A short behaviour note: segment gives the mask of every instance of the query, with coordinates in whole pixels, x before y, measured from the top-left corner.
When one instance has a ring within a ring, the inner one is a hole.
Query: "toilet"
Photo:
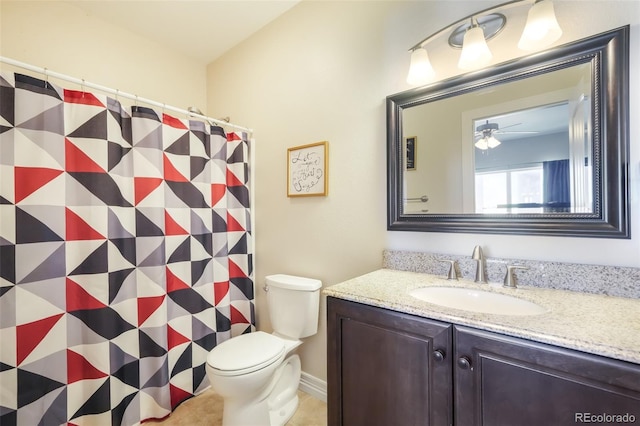
[[[300,339],[317,333],[319,309],[319,295],[322,281],[313,279],[281,274],[266,276],[267,305],[273,330],[271,334],[260,331],[241,335],[220,343],[207,356],[206,373],[213,390],[223,398],[223,426],[282,426],[294,415],[298,405],[297,393],[301,372],[300,357],[294,353],[295,349],[303,343]]]

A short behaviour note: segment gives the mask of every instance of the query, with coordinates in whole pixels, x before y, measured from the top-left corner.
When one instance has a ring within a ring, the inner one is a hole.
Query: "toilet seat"
[[[259,370],[283,358],[285,354],[285,343],[283,339],[268,333],[259,331],[252,333],[244,334],[228,340],[213,348],[210,352],[207,358],[207,364],[214,370],[215,374],[223,376],[234,376],[246,374]]]

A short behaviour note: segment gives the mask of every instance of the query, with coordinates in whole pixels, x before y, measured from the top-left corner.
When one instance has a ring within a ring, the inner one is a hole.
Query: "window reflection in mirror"
[[[474,120],[475,213],[495,214],[516,213],[552,213],[556,212],[583,213],[593,212],[593,198],[590,192],[592,163],[589,130],[585,125],[589,118],[584,116],[589,109],[588,94],[576,90],[577,100],[559,102]]]
[[[469,213],[494,214],[545,213],[593,213],[591,123],[591,64],[584,63],[532,77],[407,108],[402,111],[402,133],[416,138],[420,143],[415,146],[415,168],[404,168],[404,214],[423,214],[425,209],[434,214]],[[418,200],[425,195],[430,199],[426,205]]]

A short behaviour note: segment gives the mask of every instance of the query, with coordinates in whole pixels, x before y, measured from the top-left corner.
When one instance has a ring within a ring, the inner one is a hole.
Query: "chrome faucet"
[[[515,274],[515,270],[528,270],[529,268],[525,266],[513,265],[508,265],[506,273],[504,278],[503,285],[504,287],[513,288],[517,288],[517,279]]]
[[[457,262],[456,260],[442,259],[435,259],[440,262],[445,262],[449,264],[449,267],[447,277],[448,280],[458,280],[459,276],[458,271]]]
[[[480,283],[487,283],[486,275],[485,274],[486,262],[481,246],[477,245],[474,248],[472,255],[473,260],[477,261],[477,267],[474,281]]]

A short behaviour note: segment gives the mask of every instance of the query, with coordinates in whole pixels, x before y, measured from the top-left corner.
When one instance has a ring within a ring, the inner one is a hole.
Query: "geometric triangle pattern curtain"
[[[181,402],[208,387],[204,366],[208,352],[224,339],[255,330],[252,237],[249,200],[249,142],[244,134],[229,133],[198,121],[181,120],[146,107],[125,108],[116,100],[100,94],[65,89],[25,75],[2,73],[0,80],[0,425],[134,425],[145,419],[165,417]]]

